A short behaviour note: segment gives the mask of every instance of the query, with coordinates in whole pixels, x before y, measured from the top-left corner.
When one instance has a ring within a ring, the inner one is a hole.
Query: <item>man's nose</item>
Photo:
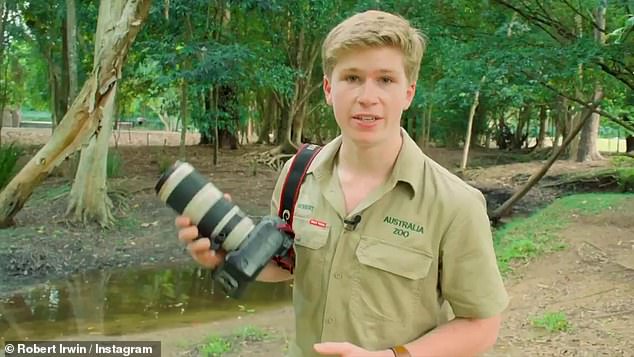
[[[368,80],[359,87],[358,99],[357,99],[360,104],[365,105],[372,105],[378,103],[379,89],[376,83],[372,80]]]

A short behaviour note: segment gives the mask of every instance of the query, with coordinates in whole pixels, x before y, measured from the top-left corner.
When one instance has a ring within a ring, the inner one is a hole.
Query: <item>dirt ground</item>
[[[517,268],[506,282],[511,301],[504,315],[503,325],[497,345],[486,356],[492,357],[515,356],[634,356],[634,310],[631,303],[634,292],[634,198],[629,198],[621,206],[597,216],[573,218],[573,222],[559,236],[567,246],[565,250],[543,256],[522,267]],[[233,352],[221,355],[225,357],[259,357],[282,356],[294,332],[293,308],[287,307],[281,309],[190,327],[166,330],[157,332],[120,336],[113,338],[119,340],[162,340],[162,351],[164,356],[200,356],[200,344],[207,339],[210,331],[225,331],[229,333],[242,326],[256,326],[268,334],[261,342],[242,342]],[[553,333],[531,326],[532,319],[545,312],[564,311],[571,326],[570,331]]]
[[[511,301],[504,315],[504,320],[498,342],[494,349],[485,355],[490,357],[515,356],[634,356],[634,309],[632,304],[634,293],[634,198],[629,198],[623,205],[597,216],[577,218],[559,236],[567,246],[565,250],[540,257],[525,266],[518,268],[506,282]],[[151,333],[119,336],[120,340],[161,340],[164,356],[199,356],[199,344],[207,339],[208,331],[233,331],[242,325],[256,326],[267,332],[268,337],[259,342],[243,342],[232,352],[221,356],[234,357],[242,356],[257,357],[282,356],[294,331],[293,313],[291,306],[281,309],[197,326]],[[532,326],[531,320],[548,312],[565,312],[571,328],[565,332],[551,332]]]
[[[20,288],[51,279],[55,279],[84,271],[133,266],[166,264],[190,259],[176,238],[176,231],[173,225],[175,214],[155,196],[154,187],[160,175],[160,165],[176,161],[179,150],[175,147],[131,147],[123,146],[112,150],[121,155],[123,163],[120,176],[109,180],[109,190],[112,194],[116,221],[112,229],[102,230],[96,226],[73,223],[66,219],[65,212],[70,184],[68,179],[61,177],[50,177],[37,188],[22,210],[15,216],[16,224],[14,228],[0,230],[0,297],[8,295]],[[231,193],[234,201],[248,214],[254,217],[268,214],[270,195],[275,184],[276,172],[268,167],[250,165],[244,157],[246,150],[227,150],[220,153],[217,167],[212,166],[210,147],[192,146],[187,149],[187,160],[210,179],[221,190]],[[265,150],[253,146],[250,150]],[[34,147],[29,154],[36,152]]]
[[[559,355],[582,356],[634,356],[634,311],[631,306],[634,293],[634,199],[630,199],[619,210],[596,217],[578,218],[561,235],[568,245],[566,250],[542,257],[516,271],[506,282],[512,299],[498,344],[490,356]],[[189,257],[177,240],[173,224],[174,214],[155,197],[153,187],[165,162],[173,162],[177,157],[177,147],[131,147],[121,146],[115,150],[122,156],[121,177],[110,180],[110,188],[113,194],[117,223],[109,230],[68,222],[64,216],[69,180],[58,176],[48,178],[36,191],[16,218],[17,227],[0,231],[0,297],[41,282],[85,271],[189,261]],[[196,344],[203,340],[211,329],[230,331],[236,326],[258,325],[270,333],[266,341],[245,343],[230,356],[280,356],[293,334],[292,310],[288,307],[281,310],[261,313],[199,326],[115,337],[122,340],[162,340],[164,356],[197,355]],[[252,146],[235,151],[221,150],[218,166],[211,165],[211,147],[193,146],[187,149],[187,160],[209,177],[221,190],[231,193],[235,202],[249,214],[255,217],[267,214],[270,196],[276,177],[275,170],[250,164],[244,155],[254,150],[262,151],[268,148]],[[475,152],[471,169],[463,175],[466,181],[483,190],[491,204],[500,204],[540,166],[541,162],[512,163],[509,155],[492,152]],[[545,333],[531,326],[530,318],[550,310],[565,311],[573,329],[564,333]],[[526,213],[546,204],[562,193],[552,189],[541,188],[531,191],[514,212]],[[609,166],[609,161],[584,165],[560,160],[551,170],[546,182],[566,173],[599,169]],[[456,170],[462,152],[431,148],[425,152],[451,170]]]

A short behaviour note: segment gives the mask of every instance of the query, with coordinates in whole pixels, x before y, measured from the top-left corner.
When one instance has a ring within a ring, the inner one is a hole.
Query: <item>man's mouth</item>
[[[367,123],[373,122],[380,119],[381,118],[373,115],[356,115],[352,117],[354,118],[353,119],[359,120],[363,122],[369,122]]]

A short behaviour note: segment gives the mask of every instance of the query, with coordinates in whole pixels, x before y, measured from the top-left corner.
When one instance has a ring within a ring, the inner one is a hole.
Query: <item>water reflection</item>
[[[50,339],[81,334],[115,335],[202,323],[254,312],[289,303],[292,293],[288,283],[271,284],[265,283],[252,283],[241,300],[228,299],[223,293],[221,287],[212,280],[209,271],[191,267],[156,270],[110,272],[106,271],[79,275],[65,281],[45,285],[0,301],[0,341],[17,339],[24,340]]]

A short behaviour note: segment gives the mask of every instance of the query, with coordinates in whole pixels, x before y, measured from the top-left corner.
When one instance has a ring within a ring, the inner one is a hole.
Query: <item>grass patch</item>
[[[236,335],[240,340],[252,342],[256,342],[263,341],[267,336],[267,332],[258,327],[248,325],[239,330]]]
[[[570,331],[571,325],[566,316],[565,312],[547,312],[541,316],[533,318],[530,323],[535,327],[541,328],[545,329],[550,332],[561,332]]]
[[[122,155],[118,152],[109,150],[107,158],[107,178],[120,177],[122,169],[123,163]]]
[[[235,348],[248,343],[263,341],[269,337],[270,337],[268,333],[260,328],[258,327],[248,325],[237,330],[231,335],[222,337],[213,335],[208,337],[205,342],[198,347],[199,355],[207,357],[220,357],[229,352],[233,352]]]
[[[122,217],[118,218],[115,222],[115,226],[120,229],[124,231],[131,231],[138,230],[141,224],[141,221],[140,221],[135,217],[127,215],[127,216]]]
[[[616,155],[610,157],[610,160],[615,167],[628,168],[634,168],[634,158],[629,156],[623,155]]]
[[[613,208],[628,197],[634,197],[634,195],[613,193],[609,194],[590,193],[568,196],[557,200],[547,207],[528,217],[514,220],[494,232],[494,244],[500,269],[504,273],[511,271],[512,262],[526,261],[541,254],[563,249],[566,245],[557,239],[558,233],[568,225],[575,216],[594,215]]]
[[[65,182],[58,185],[43,185],[37,188],[36,189],[33,194],[33,200],[49,201],[53,201],[57,200],[61,198],[67,197],[71,190],[71,186],[69,182]]]
[[[210,336],[207,342],[201,346],[200,351],[202,356],[211,357],[220,357],[223,353],[230,352],[233,346],[230,340],[226,338],[222,337],[214,336]]]

